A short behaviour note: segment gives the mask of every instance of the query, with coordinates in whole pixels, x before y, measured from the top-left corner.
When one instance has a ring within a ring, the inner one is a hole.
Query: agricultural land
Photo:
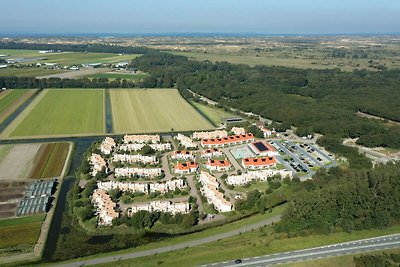
[[[0,123],[4,121],[6,119],[20,106],[33,95],[36,91],[34,90],[14,90],[10,89],[12,90],[3,91],[0,95]]]
[[[121,133],[156,132],[181,131],[196,130],[204,130],[213,128],[212,124],[204,118],[188,103],[184,100],[177,90],[173,89],[140,89],[136,90],[111,90],[111,98],[113,118],[114,128],[115,133]]]
[[[105,125],[104,120],[104,90],[89,90],[91,89],[79,90],[69,89],[67,90],[45,90],[24,110],[3,133],[3,135],[15,137],[61,135],[99,134],[104,132]]]

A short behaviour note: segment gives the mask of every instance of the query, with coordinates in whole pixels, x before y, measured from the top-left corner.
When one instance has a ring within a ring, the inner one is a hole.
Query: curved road
[[[238,229],[234,230],[224,233],[207,237],[170,246],[136,252],[126,254],[122,254],[117,256],[109,256],[75,262],[55,265],[55,266],[72,267],[91,265],[106,263],[109,263],[117,261],[153,255],[161,253],[166,252],[183,249],[200,245],[216,241],[226,238],[238,235],[241,233],[251,231],[259,228],[263,226],[271,224],[280,220],[280,215],[271,218],[254,224],[248,225],[243,228]]]
[[[396,248],[400,247],[400,234],[393,234],[384,236],[353,241],[328,245],[327,246],[317,247],[309,249],[300,250],[261,256],[243,259],[241,264],[236,264],[232,261],[211,264],[206,266],[220,267],[233,266],[249,266],[253,267],[266,266],[270,266],[308,260],[330,257],[340,256],[348,254],[355,254],[370,251]]]

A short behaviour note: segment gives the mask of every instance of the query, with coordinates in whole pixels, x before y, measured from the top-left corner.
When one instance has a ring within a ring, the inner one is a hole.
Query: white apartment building
[[[104,169],[108,168],[107,167],[107,164],[105,160],[99,155],[94,153],[93,152],[90,158],[89,157],[89,162],[91,166],[92,172],[91,171],[92,176],[95,176]]]
[[[197,147],[197,144],[194,142],[188,137],[182,134],[178,133],[176,137],[176,138],[184,147],[189,148],[193,148]]]
[[[224,194],[218,191],[219,185],[219,184],[216,178],[207,172],[201,172],[199,179],[202,185],[201,189],[200,190],[202,194],[206,197],[208,203],[213,204],[215,208],[216,209],[221,212],[228,212],[233,210],[233,206],[231,202],[227,201],[224,197]]]
[[[153,201],[149,203],[142,203],[134,205],[131,206],[128,210],[128,216],[129,216],[142,210],[150,212],[156,211],[163,212],[168,212],[172,214],[173,215],[180,213],[184,214],[189,213],[190,209],[190,206],[188,202],[177,202],[165,201],[162,200],[158,201]]]
[[[250,171],[241,175],[238,175],[228,176],[226,180],[227,184],[237,186],[244,185],[249,183],[254,180],[259,181],[267,181],[267,177],[272,177],[276,175],[280,175],[283,178],[288,177],[292,177],[293,175],[294,174],[290,171],[286,170],[282,170],[266,169],[267,170],[251,171]]]
[[[160,135],[125,135],[123,140],[125,144],[132,143],[153,143],[153,144],[161,142],[160,141]]]
[[[147,194],[149,193],[148,184],[146,183],[123,182],[113,181],[107,181],[101,182],[103,181],[98,181],[97,184],[98,189],[105,190],[103,191],[108,191],[112,189],[117,189],[124,192],[141,192]]]
[[[196,139],[199,140],[203,139],[220,138],[227,137],[228,135],[227,131],[223,130],[216,130],[214,131],[208,131],[194,132],[192,136],[192,139]]]
[[[201,152],[201,157],[204,158],[208,158],[219,157],[223,155],[223,154],[222,150],[218,149],[207,149]]]
[[[103,154],[107,155],[111,154],[112,150],[116,145],[114,138],[106,137],[102,142],[100,146],[100,150]]]
[[[172,159],[179,160],[194,160],[195,158],[195,157],[191,151],[183,150],[177,150],[179,151],[174,151],[171,156]]]
[[[101,225],[112,225],[112,220],[115,218],[119,217],[119,213],[115,211],[116,205],[117,204],[113,202],[110,197],[105,191],[100,189],[95,189],[92,196],[92,201],[97,210],[98,214],[98,224]]]
[[[159,162],[156,156],[149,156],[137,154],[133,155],[127,154],[114,154],[113,157],[113,161],[116,162],[138,163],[149,164],[156,164]]]
[[[242,127],[234,127],[230,130],[235,134],[233,135],[242,135],[246,134],[246,132],[244,128]]]
[[[115,168],[114,173],[116,178],[117,177],[135,177],[133,176],[137,175],[140,177],[148,177],[152,178],[160,176],[162,173],[162,169],[160,168],[147,168],[127,167],[125,168]]]
[[[131,144],[126,144],[118,146],[117,150],[122,151],[138,151],[142,149],[146,144],[142,143],[141,144],[137,143],[129,143]],[[149,144],[150,147],[156,151],[162,151],[171,150],[172,146],[171,147],[171,143],[157,143],[155,144]]]

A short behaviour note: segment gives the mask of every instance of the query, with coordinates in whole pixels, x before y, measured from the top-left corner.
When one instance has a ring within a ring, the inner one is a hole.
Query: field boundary
[[[37,97],[14,119],[0,135],[0,137],[4,138],[5,139],[11,135],[11,134],[18,126],[29,114],[40,102],[48,92],[47,88],[46,90],[41,91]]]
[[[18,98],[6,109],[0,114],[0,123],[4,122],[8,117],[9,117],[21,106],[31,97],[36,93],[36,90],[34,89],[28,89],[25,93]],[[14,90],[18,90],[20,89],[16,89]],[[4,98],[3,96],[0,100],[3,98]]]

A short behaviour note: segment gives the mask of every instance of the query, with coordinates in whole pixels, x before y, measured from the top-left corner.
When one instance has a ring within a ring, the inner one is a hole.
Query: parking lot
[[[300,143],[292,141],[281,141],[273,140],[275,141],[270,141],[271,145],[275,147],[280,153],[280,157],[277,157],[280,162],[288,169],[293,171],[297,174],[304,179],[310,178],[315,172],[319,168],[329,168],[337,165],[332,156],[327,153],[314,144],[304,143]]]

